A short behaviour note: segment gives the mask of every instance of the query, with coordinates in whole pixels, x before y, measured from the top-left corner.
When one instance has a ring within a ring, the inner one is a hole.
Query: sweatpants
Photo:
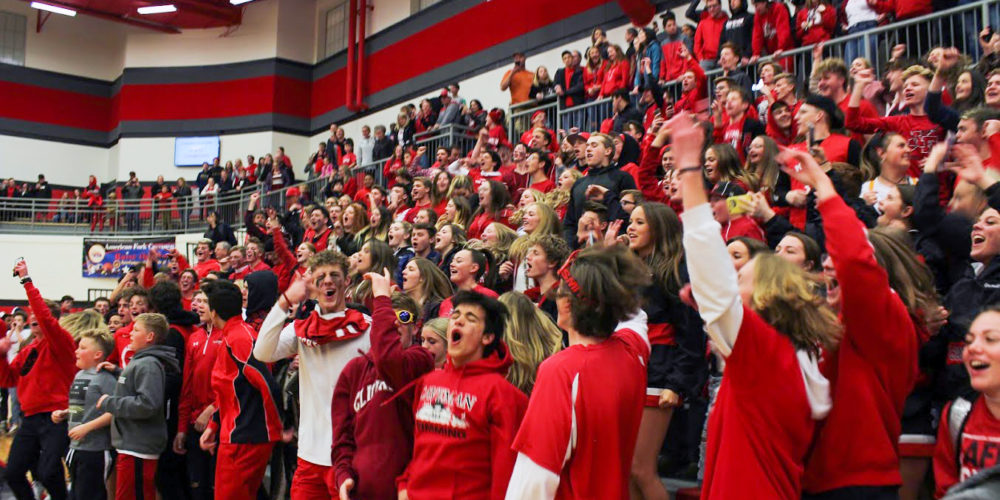
[[[69,445],[68,429],[65,421],[57,424],[52,422],[50,411],[24,417],[21,425],[15,434],[10,450],[7,467],[7,481],[17,500],[35,500],[35,495],[25,475],[30,469],[34,478],[42,483],[52,500],[63,500],[67,498],[67,492],[61,458],[67,453]]]
[[[145,459],[119,452],[116,468],[116,500],[156,500],[155,478],[158,459]]]
[[[219,443],[216,460],[215,495],[216,500],[247,500],[255,498],[261,485],[274,443],[234,444]]]
[[[105,481],[110,475],[114,462],[113,454],[110,450],[102,451],[95,451],[75,450],[71,449],[67,455],[67,466],[70,475],[71,485],[69,496],[70,500],[107,500],[107,494]]]
[[[339,490],[332,485],[333,481],[329,472],[332,467],[315,464],[299,458],[290,490],[291,500],[307,500],[339,498]]]
[[[214,496],[215,460],[214,455],[200,448],[199,442],[201,434],[192,428],[185,438],[187,476],[192,500],[212,500]]]

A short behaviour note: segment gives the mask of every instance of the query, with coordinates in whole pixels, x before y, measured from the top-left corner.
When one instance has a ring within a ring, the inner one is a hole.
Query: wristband
[[[677,169],[677,173],[682,174],[689,172],[696,171],[701,172],[703,167],[699,166],[690,166],[688,167],[684,167]]]
[[[282,292],[281,297],[284,298],[284,299],[288,305],[289,309],[291,309],[293,305],[293,304],[287,297],[285,293],[286,292]]]
[[[25,285],[32,282],[32,278],[31,280],[30,276],[23,276],[25,277],[21,278],[20,283],[23,285]]]

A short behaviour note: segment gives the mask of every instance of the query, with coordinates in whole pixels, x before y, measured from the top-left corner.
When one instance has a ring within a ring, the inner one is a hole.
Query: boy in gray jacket
[[[165,402],[165,382],[167,371],[178,371],[178,366],[174,348],[160,345],[168,333],[168,322],[162,314],[145,313],[136,317],[129,347],[136,353],[120,376],[113,396],[101,396],[96,407],[112,415],[111,442],[118,452],[116,487],[116,499],[155,499],[155,475],[158,457],[167,447],[167,437]]]

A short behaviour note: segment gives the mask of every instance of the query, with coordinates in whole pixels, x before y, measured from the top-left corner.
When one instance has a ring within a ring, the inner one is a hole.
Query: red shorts
[[[274,443],[238,444],[223,444],[219,443],[216,461],[215,490],[215,498],[221,500],[232,499],[236,500],[251,499],[255,498],[261,485]]]
[[[117,473],[116,480],[116,500],[156,500],[155,478],[157,466],[157,459],[144,459],[122,453],[119,453],[116,468]]]
[[[297,460],[297,466],[293,478],[290,491],[291,500],[302,500],[335,499],[339,498],[339,491],[333,483],[333,475],[330,470],[333,466],[324,466],[305,461],[300,456]]]

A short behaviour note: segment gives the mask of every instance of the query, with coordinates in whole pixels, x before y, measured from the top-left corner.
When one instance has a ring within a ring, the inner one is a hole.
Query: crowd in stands
[[[662,29],[630,29],[625,51],[597,29],[585,54],[568,50],[552,81],[544,67],[530,72],[521,53],[499,83],[514,104],[555,95],[569,106],[611,96],[615,115],[584,130],[553,131],[540,114],[519,141],[509,142],[502,111],[460,98],[456,84],[417,107],[406,105],[391,128],[366,126],[354,142],[335,124],[301,171],[323,188],[302,190],[283,151],[255,162],[206,165],[193,185],[162,186],[163,197],[218,196],[250,186],[241,239],[232,230],[235,214],[207,212],[209,227],[190,260],[179,252],[151,253],[144,265],[127,271],[109,298],[75,314],[41,297],[23,260],[13,268],[30,304],[0,322],[0,384],[9,388],[17,423],[5,477],[18,499],[35,498],[27,474],[54,499],[67,498],[61,459],[66,458],[73,498],[104,498],[104,481],[117,498],[253,498],[425,499],[668,498],[661,474],[698,479],[701,499],[996,498],[1000,495],[1000,73],[996,65],[1000,35],[984,29],[974,55],[943,45],[918,58],[899,46],[882,69],[865,60],[824,57],[824,39],[929,12],[915,3],[846,0],[839,6],[809,0],[792,13],[784,3],[758,1],[751,16],[741,0],[731,0],[728,15],[712,0],[699,12],[696,0],[687,13],[698,25],[685,31],[668,12]],[[471,126],[473,148],[414,149],[414,136],[455,123]],[[779,54],[798,43],[817,43],[807,76],[797,77]],[[358,175],[354,167],[386,158],[380,185],[371,171]],[[681,79],[683,97],[672,101],[661,84]],[[709,97],[705,68],[722,68]],[[753,85],[744,67],[759,63],[760,85]],[[136,193],[134,177],[114,191]]]

